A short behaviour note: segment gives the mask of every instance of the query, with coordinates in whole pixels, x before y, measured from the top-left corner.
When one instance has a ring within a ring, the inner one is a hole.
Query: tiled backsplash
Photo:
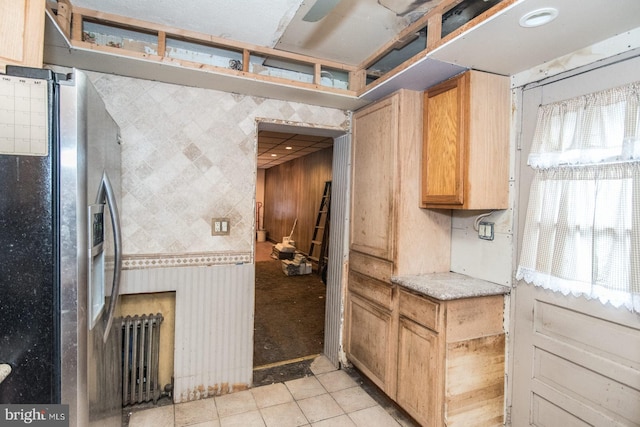
[[[126,268],[151,268],[159,266],[200,265],[194,259],[210,258],[202,263],[229,263],[226,253],[245,262],[252,261],[255,213],[257,120],[279,121],[297,125],[349,129],[349,116],[345,111],[302,104],[98,73],[88,73],[101,95],[109,111],[121,128],[122,142],[122,186],[123,194],[122,209],[123,244]],[[211,220],[214,216],[230,218],[230,236],[211,236]]]

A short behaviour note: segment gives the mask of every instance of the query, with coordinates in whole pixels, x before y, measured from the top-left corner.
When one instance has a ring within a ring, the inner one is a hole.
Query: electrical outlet
[[[211,223],[211,235],[229,235],[230,231],[230,223],[229,218],[212,218]]]
[[[480,222],[478,228],[478,236],[480,239],[487,240],[494,240],[494,223],[492,222]]]

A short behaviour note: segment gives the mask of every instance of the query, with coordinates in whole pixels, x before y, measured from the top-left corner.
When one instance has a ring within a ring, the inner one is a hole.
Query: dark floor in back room
[[[282,261],[270,258],[266,259],[256,257],[254,338],[254,368],[322,353],[323,347],[326,287],[317,273],[310,274],[286,276],[282,268]]]

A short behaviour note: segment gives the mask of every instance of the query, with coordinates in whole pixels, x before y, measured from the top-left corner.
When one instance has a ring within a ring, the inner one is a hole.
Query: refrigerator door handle
[[[98,194],[96,203],[103,203],[105,200],[109,207],[110,217],[113,229],[114,243],[114,271],[110,302],[107,314],[107,322],[104,333],[103,340],[106,343],[112,325],[118,299],[122,266],[122,254],[121,233],[118,209],[116,200],[116,196],[106,171],[103,174],[102,180]]]

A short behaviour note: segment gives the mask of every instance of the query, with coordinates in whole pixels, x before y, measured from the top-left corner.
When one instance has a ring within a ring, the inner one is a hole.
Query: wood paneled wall
[[[333,146],[325,149],[283,164],[267,169],[265,175],[264,208],[264,227],[267,232],[267,238],[274,242],[280,242],[282,237],[290,234],[296,218],[298,219],[293,235],[298,250],[308,254],[319,207],[323,193],[325,182],[332,180],[332,168]]]

